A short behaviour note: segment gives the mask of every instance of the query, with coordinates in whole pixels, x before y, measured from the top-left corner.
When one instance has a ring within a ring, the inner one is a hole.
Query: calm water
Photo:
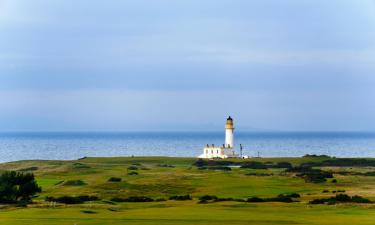
[[[86,156],[196,156],[201,154],[202,148],[205,144],[214,144],[219,145],[224,143],[224,136],[223,132],[152,132],[143,132],[141,133],[0,133],[0,162],[30,159],[75,159]],[[324,154],[341,157],[375,157],[375,133],[253,133],[237,133],[235,135],[235,144],[243,144],[245,155],[256,156],[259,151],[260,156],[301,156],[305,154]]]

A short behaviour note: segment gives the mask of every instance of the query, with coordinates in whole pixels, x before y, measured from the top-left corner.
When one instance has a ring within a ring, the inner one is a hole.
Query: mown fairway
[[[17,170],[35,173],[39,185],[43,187],[43,192],[34,199],[34,203],[26,208],[4,205],[0,210],[0,224],[163,224],[302,224],[331,224],[340,225],[375,224],[375,204],[364,204],[350,203],[331,205],[312,205],[307,203],[312,199],[329,197],[336,195],[331,191],[344,190],[347,195],[358,195],[375,201],[375,176],[367,176],[333,173],[337,183],[332,183],[330,178],[324,183],[307,183],[302,179],[290,173],[284,173],[284,169],[252,169],[234,168],[230,171],[200,170],[192,164],[197,160],[190,158],[145,157],[123,158],[89,158],[73,161],[25,161],[1,164],[0,170]],[[255,196],[267,198],[290,193],[297,193],[301,195],[297,202],[291,203],[270,202],[260,203],[251,203],[232,201],[198,204],[198,197],[205,195],[215,195],[222,198],[244,199]],[[131,203],[127,202],[121,203],[109,201],[114,197],[146,196],[155,199],[161,198],[166,199],[174,195],[185,195],[190,194],[194,200],[180,201],[171,200],[154,202]],[[75,205],[55,204],[45,201],[45,197],[74,196],[79,195],[98,196],[100,200]],[[317,157],[305,157],[303,158],[272,158],[250,159],[248,161],[276,162],[287,161],[295,165],[305,162],[318,162],[325,159]],[[363,173],[375,170],[373,167],[325,167],[321,169],[338,172]],[[111,177],[121,178],[121,182],[108,182]],[[128,170],[129,166],[137,167],[137,170]],[[127,175],[133,171],[137,171],[138,175]],[[267,174],[267,176],[258,176],[253,174]]]

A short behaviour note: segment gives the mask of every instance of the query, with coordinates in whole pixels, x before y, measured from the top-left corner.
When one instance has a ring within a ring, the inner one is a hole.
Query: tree
[[[0,203],[16,203],[20,201],[25,202],[29,202],[33,196],[37,193],[41,192],[41,187],[38,186],[34,176],[32,173],[26,173],[11,171],[7,171],[0,175]]]

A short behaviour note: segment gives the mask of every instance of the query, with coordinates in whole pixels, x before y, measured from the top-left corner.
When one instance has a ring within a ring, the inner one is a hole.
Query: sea
[[[195,157],[201,154],[203,147],[207,144],[223,145],[225,133],[221,132],[1,132],[0,137],[0,162],[37,159],[44,160],[70,160],[85,157],[137,156],[162,156]],[[239,145],[243,145],[243,155],[265,157],[296,157],[308,154],[325,155],[340,157],[375,157],[375,133],[367,132],[236,132],[234,138],[236,150],[239,154]]]

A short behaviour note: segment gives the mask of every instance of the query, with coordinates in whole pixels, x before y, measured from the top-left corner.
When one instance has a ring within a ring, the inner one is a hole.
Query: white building
[[[234,132],[233,119],[229,116],[226,122],[225,129],[225,142],[222,146],[206,145],[203,150],[203,154],[202,154],[197,158],[230,158],[237,157],[239,156],[235,153],[234,144]]]

